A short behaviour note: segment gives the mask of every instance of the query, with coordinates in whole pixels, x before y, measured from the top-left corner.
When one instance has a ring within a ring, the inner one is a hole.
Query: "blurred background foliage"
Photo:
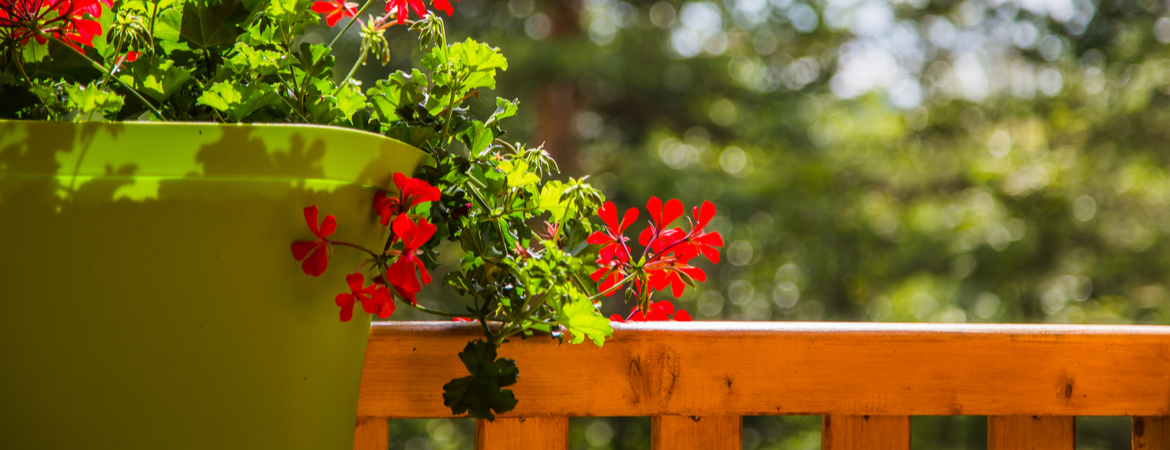
[[[567,176],[586,175],[621,207],[643,206],[649,195],[680,199],[689,206],[710,199],[720,210],[712,226],[726,237],[725,262],[710,270],[710,280],[677,302],[698,320],[812,320],[941,322],[1170,323],[1164,273],[1170,272],[1170,182],[1165,144],[1170,136],[1170,20],[1165,3],[1145,0],[461,0],[447,24],[454,40],[467,35],[501,48],[511,63],[495,92],[481,94],[485,111],[493,95],[521,100],[521,113],[508,138],[547,146]],[[814,449],[819,447],[819,419],[814,417],[745,417],[744,449]],[[649,420],[643,418],[574,418],[571,435],[573,449],[648,449]],[[391,447],[413,449],[471,448],[474,426],[466,420],[396,421]],[[923,418],[914,421],[914,449],[984,449],[985,418]],[[1078,418],[1079,449],[1128,448],[1128,421],[1118,419]],[[357,73],[368,84],[418,59],[416,42],[401,28],[390,31],[394,53],[388,66],[369,64]],[[427,305],[458,302],[437,288],[420,297]],[[357,26],[341,39],[351,54],[358,50]],[[336,30],[321,26],[311,37],[326,42]],[[629,310],[617,300],[606,313]]]

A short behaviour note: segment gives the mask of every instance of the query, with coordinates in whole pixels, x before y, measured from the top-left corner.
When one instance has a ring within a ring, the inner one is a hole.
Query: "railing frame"
[[[512,342],[500,349],[501,356],[517,359],[521,376],[513,388],[520,405],[494,422],[477,422],[476,449],[567,448],[568,416],[652,416],[652,449],[741,449],[741,415],[822,415],[822,450],[870,449],[909,450],[910,415],[987,415],[989,423],[988,450],[1039,449],[1074,450],[1074,416],[1134,416],[1133,449],[1138,450],[1170,450],[1170,326],[1113,326],[747,322],[614,324],[615,333],[602,349],[590,344],[572,345],[544,337]],[[452,417],[441,401],[441,385],[466,371],[454,354],[482,331],[477,325],[439,322],[382,322],[372,326],[363,374],[354,450],[387,449],[387,419]]]

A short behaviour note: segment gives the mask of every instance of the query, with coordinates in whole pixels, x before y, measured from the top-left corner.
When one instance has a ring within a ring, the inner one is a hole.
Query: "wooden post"
[[[1075,450],[1075,418],[1070,416],[988,416],[988,450]]]
[[[519,449],[568,450],[568,417],[523,417],[521,418],[497,418],[492,422],[481,420],[476,420],[476,433],[475,450],[506,450]]]
[[[1149,416],[1143,417],[1139,416],[1133,418],[1132,450],[1170,450],[1170,417],[1164,416]]]
[[[355,428],[354,445],[354,450],[384,450],[388,449],[389,427],[387,418],[371,417],[358,417]]]
[[[832,415],[822,417],[822,450],[910,450],[910,427],[909,416],[879,416]]]
[[[742,418],[737,416],[656,416],[652,418],[651,439],[651,450],[686,450],[690,449],[717,450],[742,450]]]

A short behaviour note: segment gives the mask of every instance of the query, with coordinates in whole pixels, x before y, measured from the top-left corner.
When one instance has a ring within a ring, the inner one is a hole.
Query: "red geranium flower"
[[[305,273],[312,276],[318,276],[326,270],[328,259],[329,240],[327,238],[335,232],[336,222],[334,215],[328,215],[323,219],[318,229],[317,221],[319,213],[316,205],[304,208],[304,214],[306,222],[310,230],[319,239],[315,241],[308,241],[294,242],[291,247],[295,259],[303,261],[302,268]]]
[[[599,252],[600,257],[597,263],[606,264],[616,257],[623,262],[629,261],[629,252],[624,243],[630,239],[623,235],[624,230],[637,220],[639,214],[637,208],[629,208],[619,223],[617,217],[616,206],[611,202],[606,202],[597,212],[606,225],[606,229],[595,232],[587,238],[588,244],[605,245]]]
[[[607,291],[626,278],[627,274],[623,269],[623,266],[616,261],[609,264],[604,264],[598,269],[591,274],[591,278],[596,282],[600,283],[598,288],[600,292],[604,292],[607,297],[611,295],[618,290]]]
[[[385,8],[386,12],[394,12],[399,25],[404,24],[407,19],[408,14],[407,3],[411,7],[420,18],[426,16],[427,12],[425,6],[421,0],[388,0]]]
[[[675,253],[675,258],[666,258],[647,264],[645,269],[649,277],[649,283],[652,289],[658,291],[670,286],[674,297],[681,297],[686,285],[681,276],[680,272],[688,276],[693,280],[701,282],[706,280],[706,274],[702,269],[689,265],[688,261],[696,255],[695,250],[686,247]]]
[[[646,315],[636,307],[628,317],[623,319],[621,315],[615,314],[610,317],[610,321],[621,322],[632,322],[665,321],[669,320],[680,321],[691,321],[690,315],[685,311],[680,309],[676,312],[674,305],[667,301],[662,301],[658,302],[650,301]]]
[[[681,229],[667,230],[663,230],[666,226],[683,215],[683,204],[677,199],[671,199],[664,206],[661,200],[656,197],[651,197],[647,204],[647,208],[652,220],[652,225],[643,230],[639,237],[639,243],[644,246],[656,247],[651,244],[658,244],[658,248],[653,248],[658,251],[663,245],[659,244],[658,239],[664,232],[669,237],[673,237],[675,230],[680,238],[682,233]]]
[[[598,285],[598,290],[608,296],[614,292],[607,292],[628,278],[632,280],[629,293],[637,297],[645,314],[650,314],[650,297],[653,291],[661,291],[669,287],[675,297],[681,296],[686,286],[696,281],[706,281],[706,275],[703,270],[690,264],[691,259],[701,254],[718,263],[719,255],[714,247],[723,245],[718,232],[706,233],[705,228],[715,214],[715,206],[706,201],[699,207],[694,208],[691,231],[685,232],[680,228],[667,229],[669,225],[683,215],[683,204],[675,198],[663,204],[660,198],[652,197],[646,202],[651,219],[649,226],[640,233],[638,242],[644,246],[641,257],[634,263],[623,231],[637,218],[638,210],[631,208],[619,222],[614,204],[607,202],[597,212],[605,223],[604,229],[591,234],[586,241],[592,244],[603,245],[595,262],[601,266],[590,275]]]
[[[696,221],[693,227],[691,239],[695,248],[705,256],[713,263],[718,263],[720,259],[719,252],[712,247],[716,246],[722,246],[723,242],[720,234],[716,232],[709,233],[705,232],[704,228],[714,216],[716,212],[715,206],[708,201],[704,201],[700,207],[693,207],[692,213]]]
[[[375,194],[373,205],[374,209],[381,216],[381,225],[389,225],[390,221],[400,214],[409,210],[420,203],[438,201],[441,195],[440,190],[431,186],[425,181],[407,177],[401,173],[395,173],[393,179],[399,193],[397,197],[387,197],[385,192],[381,191]]]
[[[55,33],[62,41],[80,51],[83,45],[92,47],[92,43],[95,36],[100,36],[103,32],[101,25],[97,21],[85,19],[80,17],[74,17],[69,20],[71,24],[63,33]]]
[[[317,1],[312,4],[311,10],[316,13],[326,14],[326,18],[327,24],[331,27],[335,25],[343,16],[351,18],[356,16],[358,4],[356,3],[345,2],[344,0],[332,0],[330,1]]]
[[[0,35],[25,45],[31,37],[44,45],[47,41],[43,34],[54,36],[74,48],[81,50],[79,44],[92,46],[93,37],[102,34],[101,24],[85,17],[100,17],[102,10],[97,0],[0,0]],[[111,0],[100,1],[112,7]]]
[[[364,276],[360,274],[350,274],[346,276],[346,281],[350,289],[350,293],[341,293],[336,296],[335,302],[340,308],[340,320],[344,322],[351,320],[355,302],[361,302],[364,311],[372,314],[376,313],[381,318],[389,318],[394,311],[394,303],[389,291],[383,286],[375,284],[363,288]]]
[[[424,264],[417,256],[418,249],[432,237],[438,228],[434,225],[429,223],[425,218],[420,218],[417,223],[413,221],[407,215],[401,214],[395,219],[392,226],[396,238],[403,240],[403,248],[399,257],[387,270],[387,281],[394,287],[397,292],[413,304],[418,304],[415,295],[421,290],[421,286],[416,276],[416,266],[423,284],[431,283],[431,278]]]
[[[437,8],[445,12],[450,17],[453,13],[453,8],[451,4],[446,0],[432,0],[432,5]]]

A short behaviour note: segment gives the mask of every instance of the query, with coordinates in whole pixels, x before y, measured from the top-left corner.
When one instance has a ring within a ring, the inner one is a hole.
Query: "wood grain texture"
[[[497,418],[492,422],[481,420],[476,420],[476,450],[512,450],[521,449],[566,450],[568,446],[568,417],[529,417],[527,418]]]
[[[559,344],[555,339],[538,337],[503,345],[499,355],[517,360],[521,378],[512,388],[520,403],[503,417],[536,416],[776,415],[789,414],[826,415],[1170,415],[1170,327],[938,324],[692,322],[649,324],[614,324],[615,334],[601,349],[592,344]],[[373,324],[362,379],[358,415],[399,418],[450,417],[441,397],[444,382],[467,375],[456,354],[481,332],[477,325],[437,322],[393,322]]]
[[[385,450],[389,448],[388,442],[389,434],[389,425],[387,419],[383,418],[369,417],[358,417],[355,428],[354,450]]]
[[[909,416],[852,416],[835,415],[822,417],[822,450],[910,450],[910,423]]]
[[[1067,416],[1040,416],[1013,415],[1009,416],[994,416],[988,417],[988,450],[1075,450],[1075,418]]]
[[[651,450],[742,450],[742,418],[738,416],[705,416],[701,417],[683,416],[657,416],[652,418],[651,439]]]
[[[1159,417],[1140,417],[1133,417],[1132,450],[1170,450],[1170,417],[1163,416]]]

